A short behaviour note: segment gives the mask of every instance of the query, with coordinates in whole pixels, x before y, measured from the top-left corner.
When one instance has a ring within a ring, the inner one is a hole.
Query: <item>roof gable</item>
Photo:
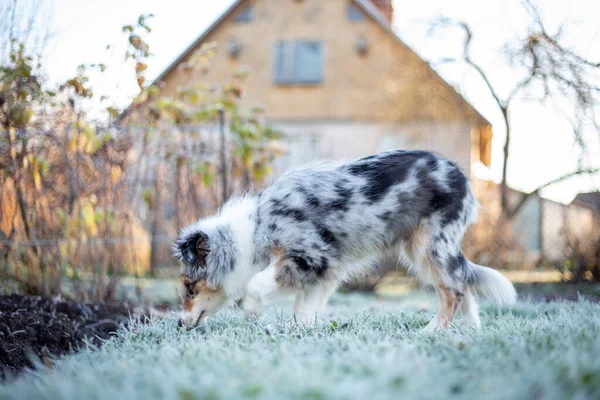
[[[152,84],[157,84],[180,63],[186,59],[202,41],[224,21],[239,8],[241,8],[242,3],[244,3],[248,0],[235,0],[233,4],[228,8],[207,28],[167,67],[159,75],[153,82]]]
[[[394,32],[391,25],[381,11],[369,0],[352,0],[364,13],[400,45],[420,60],[427,69],[431,72],[432,76],[440,82],[459,103],[464,105],[463,109],[467,110],[470,118],[474,119],[479,126],[491,125],[461,94],[457,92],[455,88],[447,82],[424,60],[416,52],[400,39],[398,35]],[[229,17],[242,7],[242,5],[250,0],[235,0],[230,7],[225,10],[219,18],[218,18],[206,29],[154,80],[152,84],[156,84],[160,82],[182,62],[214,31]]]

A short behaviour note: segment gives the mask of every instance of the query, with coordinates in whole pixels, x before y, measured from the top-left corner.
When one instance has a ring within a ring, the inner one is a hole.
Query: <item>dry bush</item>
[[[131,107],[121,114],[113,107],[107,107],[112,121],[102,124],[90,121],[82,110],[94,93],[89,85],[88,72],[90,68],[103,71],[106,66],[99,64],[79,67],[75,76],[55,90],[49,90],[39,75],[41,59],[30,56],[24,44],[11,44],[10,58],[0,66],[0,273],[3,291],[16,287],[25,292],[47,296],[64,294],[80,299],[107,300],[117,297],[119,275],[126,274],[140,275],[162,265],[171,266],[170,245],[180,227],[201,216],[214,212],[232,192],[259,188],[270,171],[270,164],[280,151],[273,144],[280,134],[266,126],[259,108],[247,110],[238,107],[247,74],[240,71],[221,87],[184,88],[169,98],[160,97],[159,84],[146,86],[144,73],[150,48],[142,36],[150,30],[147,24],[148,16],[141,16],[136,24],[122,27],[130,44],[126,58],[134,61],[135,76],[141,91]],[[215,46],[202,47],[195,56],[201,59],[208,59]],[[187,72],[194,74],[205,73],[201,63]]]

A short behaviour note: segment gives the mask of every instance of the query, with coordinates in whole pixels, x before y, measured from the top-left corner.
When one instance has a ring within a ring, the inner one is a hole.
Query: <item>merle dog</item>
[[[330,296],[342,282],[366,271],[384,254],[396,253],[422,283],[433,285],[440,300],[440,310],[425,329],[432,330],[449,325],[459,307],[465,324],[478,328],[480,324],[475,292],[486,295],[499,304],[513,304],[517,295],[512,284],[498,271],[469,262],[462,253],[462,240],[468,225],[476,221],[479,206],[473,195],[468,180],[456,164],[436,154],[423,151],[389,151],[344,164],[318,163],[290,170],[259,194],[231,199],[217,216],[201,220],[183,229],[174,247],[174,256],[181,261],[181,274],[186,290],[183,313],[179,323],[188,327],[196,325],[231,299],[243,299],[243,307],[248,313],[256,314],[278,293],[291,292],[296,295],[294,311],[302,321],[311,321],[322,311]]]

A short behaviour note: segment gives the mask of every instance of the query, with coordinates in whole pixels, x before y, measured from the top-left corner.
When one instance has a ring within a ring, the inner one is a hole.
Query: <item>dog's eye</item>
[[[185,289],[185,293],[187,297],[193,297],[197,294],[196,283],[197,282],[184,282]]]

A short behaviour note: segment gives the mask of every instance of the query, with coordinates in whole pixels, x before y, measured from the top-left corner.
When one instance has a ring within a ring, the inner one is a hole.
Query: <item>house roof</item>
[[[491,123],[484,117],[451,85],[446,81],[425,61],[416,52],[400,39],[400,37],[394,32],[390,23],[383,14],[371,0],[352,0],[373,20],[385,31],[395,39],[400,44],[421,59],[426,64],[430,71],[438,77],[442,83],[447,88],[471,109],[481,125],[491,125]],[[181,62],[187,58],[202,41],[247,0],[235,0],[232,4],[177,57],[152,83],[152,85],[159,83]],[[118,120],[122,120],[132,107],[130,106],[119,116]]]
[[[380,10],[369,0],[352,0],[358,5],[376,22],[400,44],[406,48],[425,63],[431,72],[437,76],[443,84],[445,86],[462,101],[464,101],[473,111],[476,117],[482,125],[491,125],[491,123],[476,110],[461,94],[456,91],[456,89],[445,80],[433,69],[429,63],[423,60],[416,51],[406,44],[394,31],[389,22]]]
[[[230,15],[243,3],[247,0],[235,0],[232,5],[228,8],[207,28],[172,62],[166,69],[162,71],[160,75],[154,80],[152,84],[155,84],[159,82],[181,62],[189,55],[193,52],[196,47],[215,29]]]
[[[600,192],[592,192],[590,193],[580,193],[575,197],[571,203],[585,207],[591,209],[600,215]]]

